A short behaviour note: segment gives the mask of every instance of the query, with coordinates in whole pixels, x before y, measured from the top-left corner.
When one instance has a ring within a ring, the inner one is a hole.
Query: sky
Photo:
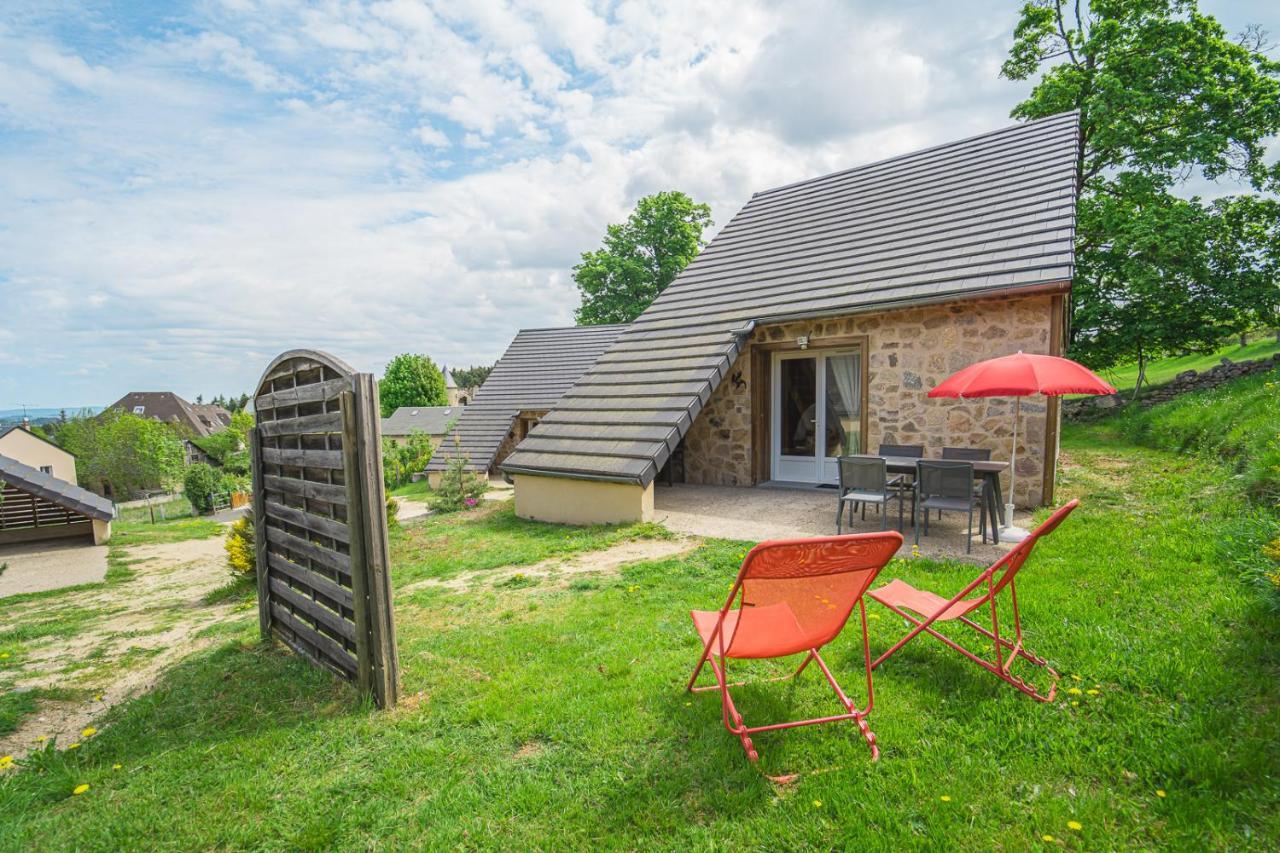
[[[676,188],[710,204],[720,226],[756,191],[1009,125],[1009,111],[1031,88],[997,76],[1017,18],[1017,2],[851,2],[486,0],[293,3],[283,0],[90,3],[6,0],[0,6],[0,408],[105,405],[131,390],[173,390],[188,398],[250,392],[269,360],[286,348],[319,347],[375,374],[398,352],[420,352],[450,366],[492,363],[520,328],[571,325],[578,301],[570,269],[644,194]],[[1233,33],[1258,23],[1280,38],[1280,3],[1239,1],[1201,3]]]

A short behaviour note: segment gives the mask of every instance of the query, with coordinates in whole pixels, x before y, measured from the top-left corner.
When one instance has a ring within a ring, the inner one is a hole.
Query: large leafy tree
[[[712,223],[709,205],[694,202],[688,195],[678,191],[664,191],[640,199],[625,223],[609,225],[601,248],[584,254],[572,273],[582,296],[582,304],[576,313],[577,323],[587,325],[630,322],[643,311],[693,259],[705,244],[703,233]]]
[[[82,485],[93,488],[103,483],[109,486],[115,499],[124,499],[144,489],[175,486],[181,477],[184,461],[182,439],[172,426],[117,409],[111,409],[95,417],[85,414],[69,421],[58,430],[57,441],[67,450],[76,455],[77,474]]]
[[[1015,108],[1013,116],[1029,120],[1070,110],[1080,111],[1076,279],[1069,346],[1072,355],[1097,368],[1137,361],[1141,372],[1149,358],[1171,352],[1212,351],[1224,335],[1275,320],[1280,304],[1277,270],[1280,255],[1280,206],[1272,199],[1248,193],[1207,201],[1176,192],[1191,177],[1228,178],[1258,192],[1280,189],[1280,165],[1265,162],[1267,140],[1280,131],[1280,65],[1264,54],[1264,34],[1253,29],[1232,40],[1214,18],[1201,14],[1194,0],[1039,0],[1023,6],[1003,75],[1016,81],[1042,75],[1029,97]]]
[[[379,386],[382,416],[387,418],[398,408],[404,406],[442,406],[447,404],[447,391],[442,371],[428,356],[405,353],[395,357],[388,365]]]

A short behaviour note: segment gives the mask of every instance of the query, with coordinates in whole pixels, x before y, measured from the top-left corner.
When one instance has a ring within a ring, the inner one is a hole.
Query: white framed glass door
[[[836,460],[839,456],[862,452],[862,397],[861,354],[858,349],[775,353],[772,364],[771,436],[772,440],[771,476],[773,480],[812,483],[835,483],[839,480]]]

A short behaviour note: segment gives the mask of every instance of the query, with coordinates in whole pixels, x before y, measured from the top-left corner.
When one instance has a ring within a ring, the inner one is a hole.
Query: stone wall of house
[[[501,464],[515,449],[532,428],[546,414],[546,410],[538,411],[521,411],[517,417],[500,445],[490,468],[490,472],[495,475],[499,473]]]
[[[989,299],[759,327],[725,379],[713,394],[684,439],[685,481],[721,485],[751,485],[751,344],[784,341],[808,335],[811,349],[822,348],[824,338],[864,334],[868,339],[868,449],[874,452],[880,443],[924,444],[927,456],[939,457],[943,446],[989,447],[994,459],[1010,459],[1014,402],[1011,398],[929,400],[926,392],[954,372],[981,360],[1021,351],[1048,353],[1050,337],[1051,297],[1044,295],[1013,298]],[[1047,406],[1043,397],[1029,397],[1022,400],[1016,503],[1023,506],[1038,505],[1042,499]]]

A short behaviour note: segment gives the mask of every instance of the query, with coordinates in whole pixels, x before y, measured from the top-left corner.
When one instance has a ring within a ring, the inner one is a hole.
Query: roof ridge
[[[753,199],[783,190],[790,189],[838,177],[951,148],[957,148],[993,136],[1017,132],[1040,125],[1061,122],[1067,117],[1073,117],[1078,121],[1080,111],[1076,109],[1028,121],[1005,126],[957,140],[950,141],[842,169],[768,188],[751,194]]]

